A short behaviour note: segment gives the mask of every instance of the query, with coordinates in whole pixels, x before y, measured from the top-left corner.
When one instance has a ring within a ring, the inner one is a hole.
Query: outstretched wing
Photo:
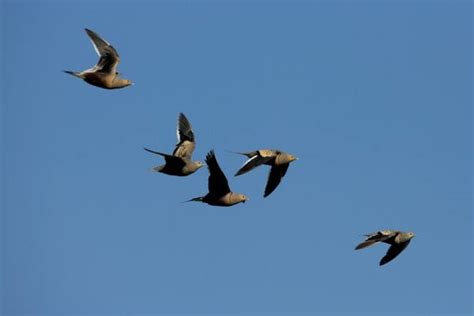
[[[100,58],[96,65],[93,69],[95,70],[99,70],[103,72],[112,73],[116,73],[116,68],[119,62],[120,62],[120,58],[117,52],[114,47],[110,45],[107,41],[102,38],[96,33],[86,28],[85,30],[87,34],[90,38],[93,45],[96,51]]]
[[[264,197],[266,197],[272,193],[276,188],[279,184],[286,173],[289,166],[289,164],[285,164],[281,165],[275,165],[271,167],[264,194]]]
[[[231,191],[227,179],[218,164],[215,154],[212,149],[206,156],[206,162],[208,166],[210,174],[208,180],[208,184],[209,194],[214,196],[219,197],[223,196]]]
[[[173,152],[173,156],[175,156],[191,160],[191,157],[195,148],[195,139],[193,131],[190,123],[184,114],[180,112],[177,127],[177,134],[178,142],[174,151]]]
[[[399,255],[408,245],[410,242],[410,240],[400,244],[394,244],[390,246],[385,256],[380,260],[379,265],[383,265],[389,262]]]

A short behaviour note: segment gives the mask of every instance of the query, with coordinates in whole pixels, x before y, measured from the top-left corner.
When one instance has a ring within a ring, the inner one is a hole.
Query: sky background
[[[472,224],[472,92],[473,54],[472,3],[468,1],[302,2],[298,3],[263,1],[124,2],[86,1],[65,5],[58,1],[3,1],[0,8],[1,32],[1,247],[1,312],[5,315],[236,315],[472,315]],[[194,158],[202,160],[213,147],[233,191],[248,195],[251,201],[228,208],[181,202],[207,193],[207,167],[184,179],[149,171],[164,160],[143,150],[144,146],[171,153],[176,141],[175,127],[179,111],[185,113],[193,127],[197,142]],[[119,90],[101,90],[60,71],[81,70],[94,66],[98,58],[83,28],[91,28],[113,44],[122,58],[118,69],[136,85]],[[263,148],[277,148],[298,156],[278,188],[267,198],[262,198],[269,167],[264,166],[237,178],[232,176],[246,159],[228,151],[248,151]],[[382,229],[413,231],[417,235],[402,255],[383,267],[377,266],[388,245],[353,251],[365,234]]]

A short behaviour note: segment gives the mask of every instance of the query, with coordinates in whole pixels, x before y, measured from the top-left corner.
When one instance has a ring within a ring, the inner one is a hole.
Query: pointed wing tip
[[[96,35],[96,33],[90,29],[86,28],[84,28],[85,32],[90,36]]]
[[[264,196],[264,198],[269,196],[270,195],[275,191],[276,187],[275,187],[271,189],[266,189],[264,192],[263,198]]]
[[[391,260],[386,261],[388,260],[385,260],[382,258],[379,263],[379,266],[382,266],[389,262]]]
[[[179,112],[178,119],[178,124],[181,123],[188,126],[188,128],[192,130],[191,125],[188,119],[184,113],[183,112]]]
[[[240,169],[241,170],[239,170],[235,173],[234,177],[240,176],[241,175],[245,173]]]
[[[183,112],[179,112],[178,119],[178,130],[179,128],[179,124],[183,122],[184,120],[186,123],[187,119]]]
[[[215,154],[214,149],[212,149],[207,153],[206,158],[210,157],[208,158],[215,157]]]
[[[215,161],[217,161],[215,155],[213,148],[212,150],[211,150],[206,154],[205,161],[208,166],[208,167]]]

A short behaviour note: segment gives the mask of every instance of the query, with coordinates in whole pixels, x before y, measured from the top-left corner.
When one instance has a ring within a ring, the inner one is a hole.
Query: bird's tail
[[[246,153],[247,152],[239,152],[227,150],[227,152],[235,154],[243,155],[248,157],[249,158],[250,158],[256,154],[256,152],[255,151]]]
[[[169,155],[159,152],[149,149],[145,147],[144,146],[144,150],[148,151],[148,152],[163,156],[169,156]]]
[[[195,201],[196,202],[203,202],[204,197],[196,197],[194,198],[193,198],[189,200],[183,202],[183,203]]]
[[[75,76],[79,78],[82,78],[81,73],[79,72],[64,70],[62,71],[64,72],[71,75]]]
[[[164,168],[164,165],[159,165],[161,166],[157,166],[149,169],[150,171],[157,172],[162,172]]]

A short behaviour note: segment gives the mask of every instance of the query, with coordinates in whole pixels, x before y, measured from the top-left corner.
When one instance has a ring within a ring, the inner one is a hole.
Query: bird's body
[[[120,57],[114,47],[96,33],[88,29],[84,29],[90,38],[95,49],[100,58],[95,66],[82,72],[70,71],[64,71],[64,72],[82,79],[86,82],[92,85],[106,89],[116,89],[125,87],[133,84],[130,80],[121,78],[120,74],[117,71],[117,67],[120,61]]]
[[[178,176],[188,176],[196,171],[204,165],[201,161],[192,161],[192,156],[195,146],[195,137],[191,125],[186,117],[183,113],[180,113],[178,118],[177,131],[178,142],[172,154],[171,155],[159,152],[147,148],[143,148],[147,151],[165,157],[165,165],[155,166],[152,170],[169,175]]]
[[[248,157],[249,158],[234,176],[238,176],[246,173],[262,164],[271,166],[271,167],[267,183],[265,188],[264,197],[266,197],[274,191],[279,184],[286,173],[290,163],[298,158],[292,155],[279,150],[263,149],[258,150],[246,153],[238,153]]]
[[[125,87],[130,85],[129,81],[125,79],[120,78],[119,74],[113,75],[108,74],[110,73],[105,73],[100,71],[96,71],[92,69],[93,70],[86,70],[82,72],[77,72],[65,71],[66,73],[71,74],[82,79],[86,82],[90,84],[101,88],[110,89],[117,89]]]
[[[375,233],[364,235],[367,237],[365,241],[356,246],[355,250],[363,249],[367,247],[371,246],[377,243],[382,242],[390,245],[390,246],[385,256],[380,260],[379,264],[383,265],[389,262],[399,255],[403,250],[407,247],[411,240],[415,235],[413,232],[405,232],[389,230],[383,230]]]
[[[169,175],[178,176],[187,176],[193,173],[204,165],[200,162],[196,161],[192,161],[184,158],[166,154],[151,150],[147,148],[143,148],[147,151],[164,157],[166,164],[158,166],[152,168],[152,170]]]
[[[238,193],[232,192],[229,187],[227,179],[222,171],[219,166],[217,160],[215,156],[214,151],[210,151],[206,157],[206,162],[208,166],[210,174],[208,180],[208,188],[209,192],[204,196],[194,198],[188,201],[197,201],[209,204],[209,205],[218,206],[228,207],[240,203],[245,203],[248,199],[245,195]]]
[[[228,207],[242,202],[244,202],[248,199],[243,199],[241,194],[230,192],[222,196],[217,196],[209,193],[205,196],[192,199],[191,201],[198,201],[209,204],[209,205],[216,206]]]

